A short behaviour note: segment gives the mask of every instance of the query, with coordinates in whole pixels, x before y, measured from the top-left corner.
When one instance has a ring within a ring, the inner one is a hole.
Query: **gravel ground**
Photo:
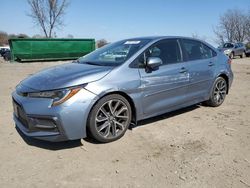
[[[26,138],[20,135],[15,128],[12,118],[12,112],[11,93],[19,82],[27,76],[47,67],[65,62],[26,63],[26,64],[4,62],[0,59],[0,78],[1,82],[0,97],[0,152],[0,187],[23,187],[27,188],[32,187],[113,187],[188,187],[193,188],[218,187],[222,188],[231,187],[250,187],[250,63],[250,58],[234,59],[232,65],[235,77],[231,90],[222,106],[214,108],[197,105],[140,122],[138,126],[128,131],[123,138],[115,142],[107,144],[96,144],[87,139],[60,143],[50,143]]]

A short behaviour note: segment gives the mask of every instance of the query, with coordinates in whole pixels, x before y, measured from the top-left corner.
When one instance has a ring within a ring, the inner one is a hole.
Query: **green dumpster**
[[[95,50],[95,39],[41,39],[23,38],[21,39],[9,39],[9,43],[11,51],[11,61],[24,61],[57,60],[65,60],[76,59],[89,53]]]

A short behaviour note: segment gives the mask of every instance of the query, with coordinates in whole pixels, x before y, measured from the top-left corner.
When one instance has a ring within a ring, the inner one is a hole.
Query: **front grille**
[[[28,129],[29,129],[27,118],[27,117],[22,107],[13,99],[14,110],[16,118],[20,121],[23,125],[24,126]]]

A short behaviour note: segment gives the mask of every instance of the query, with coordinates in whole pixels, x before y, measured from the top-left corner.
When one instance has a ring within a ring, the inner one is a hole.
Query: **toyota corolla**
[[[231,70],[231,60],[206,42],[186,37],[143,37],[119,41],[105,46],[75,61],[43,70],[21,81],[12,94],[14,113],[14,120],[17,127],[27,136],[50,141],[57,141],[81,139],[89,136],[100,142],[111,142],[122,137],[131,123],[135,123],[141,120],[202,102],[214,107],[221,105],[229,91],[233,78],[233,74]]]

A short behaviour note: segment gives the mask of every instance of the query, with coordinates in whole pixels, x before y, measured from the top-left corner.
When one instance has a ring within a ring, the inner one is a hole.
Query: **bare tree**
[[[248,14],[246,20],[247,18],[246,29],[247,41],[250,41],[250,10],[249,8]]]
[[[8,38],[18,38],[18,35],[14,34],[10,34],[9,33]]]
[[[101,47],[106,45],[107,44],[108,44],[107,40],[103,39],[101,39],[97,41],[96,44],[97,48],[101,48]]]
[[[248,36],[247,32],[249,29],[249,22],[247,14],[243,11],[239,9],[232,9],[234,10],[229,10],[223,14],[220,18],[220,21],[217,27],[214,28],[214,32],[216,36],[217,39],[216,39],[218,43],[224,43],[225,41],[232,42],[242,42],[246,40]]]
[[[39,34],[36,34],[31,37],[33,38],[43,38],[45,37]]]
[[[17,34],[9,34],[3,31],[0,31],[0,46],[3,46],[8,45],[9,42],[8,41],[9,39],[14,38],[29,38],[29,37],[28,35],[23,33]]]
[[[63,26],[63,18],[65,14],[65,11],[68,6],[68,1],[66,0],[27,0],[31,8],[31,10],[30,14],[28,14],[33,20],[36,25],[40,26],[46,38],[51,38],[55,29],[55,28],[59,28]]]
[[[73,39],[75,37],[71,34],[68,34],[66,37],[66,38]]]
[[[216,36],[216,40],[215,38],[214,42],[220,45],[224,44],[226,41],[225,40],[224,33],[222,33],[218,25],[215,29],[214,27],[213,30]]]
[[[198,33],[194,32],[196,33],[192,33],[191,37],[192,35],[192,38],[201,40],[206,41],[207,39],[207,37],[205,36],[200,36]]]
[[[0,46],[5,45],[9,44],[8,43],[8,34],[6,32],[0,31]]]

